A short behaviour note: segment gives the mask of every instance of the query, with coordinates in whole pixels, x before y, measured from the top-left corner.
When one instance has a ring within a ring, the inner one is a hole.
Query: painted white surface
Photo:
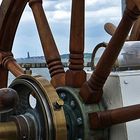
[[[135,73],[131,73],[131,75],[125,76],[121,76],[120,78],[120,82],[122,91],[122,95],[124,107],[125,106],[137,104],[140,104],[140,73],[138,74],[134,72]],[[140,140],[140,120],[138,120],[131,122],[127,123],[127,129],[128,139],[131,140]]]
[[[106,103],[106,105],[108,109],[112,109],[131,105],[140,104],[140,71],[127,71],[123,72],[112,72],[108,78],[105,84],[104,89],[104,96],[103,96]],[[136,120],[136,121],[129,122],[125,124],[115,125],[110,129],[110,140],[140,140],[140,120]],[[90,74],[89,72],[88,77],[90,77],[91,73]]]

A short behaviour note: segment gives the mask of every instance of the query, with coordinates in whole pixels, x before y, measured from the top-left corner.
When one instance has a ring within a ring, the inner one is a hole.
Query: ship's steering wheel
[[[0,99],[0,103],[3,105],[0,109],[1,113],[0,134],[0,139],[6,139],[4,140],[12,139],[16,140],[25,139],[48,140],[77,140],[104,139],[108,139],[108,129],[104,129],[114,124],[120,123],[139,118],[140,116],[138,112],[140,105],[132,106],[116,110],[106,111],[102,111],[105,109],[102,103],[103,86],[106,80],[126,38],[134,22],[140,14],[140,1],[136,0],[132,1],[128,0],[127,7],[123,17],[118,27],[97,65],[95,70],[87,82],[86,73],[83,69],[84,67],[84,22],[85,0],[72,0],[71,24],[70,39],[70,60],[69,69],[65,72],[50,28],[42,6],[42,0],[3,0],[0,9],[0,83],[0,87],[2,91],[2,95],[6,92],[3,97],[3,103]],[[51,78],[51,82],[49,82],[41,76],[36,76],[26,75],[23,70],[16,62],[11,52],[15,35],[20,18],[27,3],[29,3],[33,13],[37,27],[40,39],[50,74]],[[7,87],[8,75],[9,70],[16,78],[9,87],[12,91],[2,89]],[[29,100],[30,96],[34,96],[36,102],[35,107],[32,107]],[[9,101],[13,103],[8,110],[4,109],[7,105],[4,104],[5,101]],[[133,109],[133,113],[129,116],[125,116],[126,112],[130,114]],[[120,118],[116,119],[118,113],[120,114]],[[100,128],[100,131],[95,131]],[[3,108],[4,112],[1,111]],[[16,103],[14,102],[16,98]]]

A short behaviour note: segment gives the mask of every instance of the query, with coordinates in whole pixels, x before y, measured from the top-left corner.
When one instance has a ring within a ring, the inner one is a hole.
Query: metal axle
[[[0,139],[3,140],[28,140],[32,139],[37,140],[37,130],[35,126],[35,121],[28,116],[26,115],[22,115],[18,116],[9,118],[12,120],[8,122],[1,122],[0,125]]]
[[[9,122],[1,122],[0,125],[0,139],[3,140],[18,140],[18,129],[16,123],[13,121]]]

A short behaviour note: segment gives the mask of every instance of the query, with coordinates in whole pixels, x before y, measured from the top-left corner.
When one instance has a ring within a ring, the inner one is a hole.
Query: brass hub
[[[19,99],[19,103],[13,111],[1,115],[1,121],[8,121],[12,116],[16,117],[20,115],[24,116],[28,116],[35,123],[30,127],[30,131],[33,129],[35,129],[31,127],[33,126],[35,125],[37,135],[35,139],[38,140],[65,140],[67,139],[67,133],[65,117],[62,106],[57,109],[56,109],[55,105],[60,102],[61,102],[61,100],[58,96],[55,90],[52,86],[47,80],[40,76],[36,76],[34,77],[25,75],[15,79],[10,86],[10,88],[14,89],[18,93]],[[31,95],[35,102],[33,107],[30,101],[30,100]],[[20,121],[22,127],[23,123],[24,122]],[[26,138],[29,139],[33,139],[30,137]],[[27,124],[29,124],[28,121]]]

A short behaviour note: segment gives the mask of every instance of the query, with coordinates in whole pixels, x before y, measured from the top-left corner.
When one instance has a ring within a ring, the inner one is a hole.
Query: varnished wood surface
[[[14,39],[16,30],[22,13],[26,4],[28,0],[21,1],[17,0],[4,0],[1,5],[0,8],[0,40],[0,51],[3,51],[8,52],[12,50],[13,41]],[[8,76],[8,70],[4,69],[6,68],[1,67],[0,70],[0,88],[5,87],[7,86]]]
[[[33,12],[37,27],[40,38],[42,44],[43,52],[44,50],[44,55],[46,59],[47,65],[48,63],[48,68],[50,72],[51,77],[52,77],[51,81],[54,87],[64,86],[65,84],[65,74],[63,66],[61,62],[60,56],[56,46],[56,44],[53,37],[50,27],[44,12],[42,5],[42,1],[40,0],[32,0],[28,2]]]
[[[138,10],[137,10],[136,6],[130,5],[130,2],[129,4],[125,11],[122,19],[119,25],[111,39],[108,45],[100,59],[96,67],[96,69],[93,73],[88,81],[84,83],[84,84],[81,89],[80,94],[83,99],[86,103],[96,103],[100,102],[102,97],[103,91],[102,92],[104,84],[111,71],[112,67],[116,60],[120,52],[125,41],[132,26],[134,21],[138,18],[139,14]]]
[[[139,105],[135,105],[121,108],[110,110],[105,111],[101,112],[97,112],[89,114],[90,124],[91,128],[94,129],[101,129],[111,127],[113,125],[123,123],[130,121],[135,120],[140,118],[140,105],[138,104]]]
[[[132,30],[130,34],[130,41],[140,41],[140,18],[138,18],[136,22],[134,24]]]
[[[86,78],[86,74],[84,70],[83,71],[84,65],[84,38],[85,20],[85,0],[72,0],[72,5],[71,20],[70,37],[70,60],[69,69],[66,73],[66,84],[67,86],[76,87],[81,87],[84,82],[85,82]]]

